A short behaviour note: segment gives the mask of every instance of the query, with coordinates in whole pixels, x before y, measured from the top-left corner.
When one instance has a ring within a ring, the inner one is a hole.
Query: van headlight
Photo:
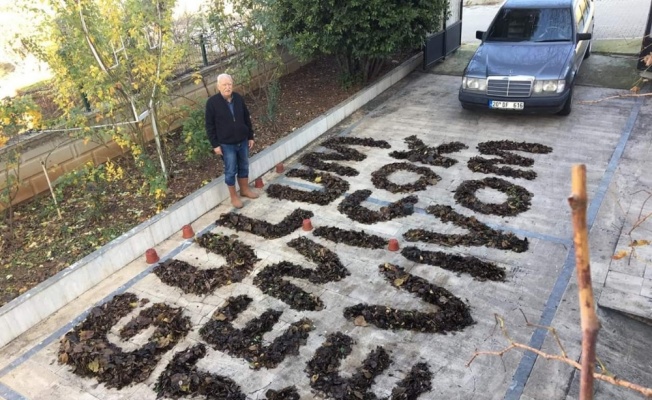
[[[477,78],[464,76],[462,82],[462,86],[463,90],[469,90],[471,91],[486,92],[487,82],[486,78]]]
[[[536,94],[557,93],[561,93],[564,91],[566,82],[563,80],[535,80],[534,85],[533,92]]]

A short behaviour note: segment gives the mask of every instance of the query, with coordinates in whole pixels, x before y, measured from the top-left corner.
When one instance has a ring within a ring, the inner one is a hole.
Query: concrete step
[[[616,311],[652,326],[652,298],[641,295],[637,295],[614,288],[604,287],[598,301],[598,306]]]

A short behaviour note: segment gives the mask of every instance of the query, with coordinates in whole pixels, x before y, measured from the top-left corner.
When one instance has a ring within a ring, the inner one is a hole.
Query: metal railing
[[[189,41],[186,53],[184,57],[174,70],[174,76],[177,77],[217,63],[230,55],[228,49],[221,49],[218,44],[215,34],[200,33],[192,37]]]
[[[191,36],[186,43],[180,43],[186,45],[186,53],[184,57],[175,68],[173,76],[176,77],[201,69],[201,68],[216,64],[236,54],[236,49],[231,47],[224,47],[225,43],[219,43],[216,32],[201,32]],[[235,23],[229,27],[231,34],[235,35],[242,36],[242,27],[240,23]]]

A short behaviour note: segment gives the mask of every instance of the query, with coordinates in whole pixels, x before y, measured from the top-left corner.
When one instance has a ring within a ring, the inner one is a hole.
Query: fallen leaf
[[[169,334],[168,336],[162,337],[157,340],[157,347],[159,348],[163,348],[167,347],[171,343],[172,339]]]
[[[652,66],[652,54],[648,54],[644,57],[643,58],[643,62],[645,63],[646,67]]]
[[[63,364],[67,364],[68,363],[69,357],[67,353],[63,352],[59,355],[59,362]]]
[[[357,316],[354,321],[354,325],[358,326],[362,326],[364,327],[368,325],[364,317],[365,316]]]
[[[649,245],[651,242],[648,240],[635,240],[629,245],[633,247],[637,246],[640,246]]]
[[[405,281],[405,278],[398,278],[394,280],[393,283],[395,286],[399,287],[403,285]]]
[[[629,254],[628,251],[624,250],[621,250],[612,256],[612,259],[617,260],[619,260],[625,257]]]
[[[98,372],[100,368],[99,361],[98,359],[95,359],[87,365],[88,369],[93,372],[96,373]]]
[[[214,314],[213,319],[219,321],[223,321],[227,319],[227,318],[224,314],[220,313],[219,313],[215,315]]]
[[[79,336],[81,341],[86,341],[90,339],[94,336],[95,332],[91,330],[82,330],[84,331],[80,331]]]
[[[314,180],[315,183],[320,183],[322,179],[320,176],[317,176]]]

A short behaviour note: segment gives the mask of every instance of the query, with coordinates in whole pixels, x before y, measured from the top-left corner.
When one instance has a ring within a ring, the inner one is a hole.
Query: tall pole
[[[572,194],[568,199],[572,212],[576,266],[576,272],[579,289],[579,301],[581,317],[582,342],[580,393],[580,400],[593,400],[593,377],[595,366],[597,337],[600,326],[595,309],[591,278],[587,223],[586,218],[587,203],[586,182],[586,168],[584,164],[572,166]]]
[[[652,38],[650,38],[650,34],[652,29],[652,2],[648,13],[648,17],[640,51],[637,66],[638,70],[646,71],[648,68],[643,60],[644,57],[652,52]]]

